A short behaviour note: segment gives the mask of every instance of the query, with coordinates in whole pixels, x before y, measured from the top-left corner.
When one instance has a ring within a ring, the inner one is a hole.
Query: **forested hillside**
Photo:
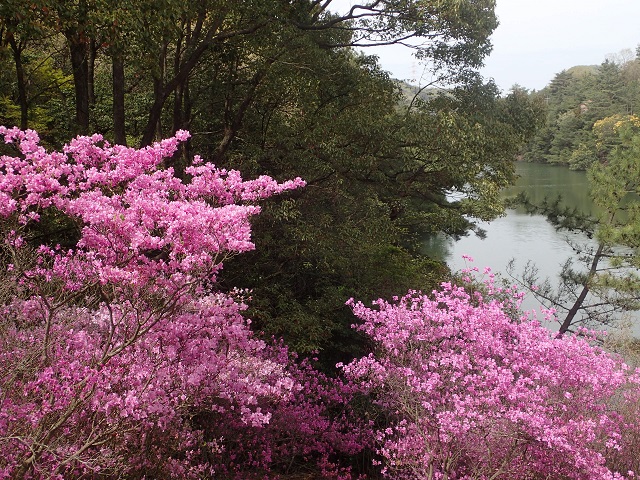
[[[637,215],[639,186],[638,182],[640,126],[640,46],[633,55],[632,50],[624,50],[617,54],[611,54],[600,66],[577,66],[557,74],[547,87],[529,95],[545,102],[548,110],[546,123],[523,150],[522,157],[528,161],[563,165],[575,170],[585,170],[589,185],[584,190],[594,209],[583,206],[576,208],[568,207],[561,196],[534,203],[524,196],[519,199],[530,213],[544,214],[557,230],[579,235],[567,241],[573,253],[561,267],[555,284],[538,277],[538,267],[528,265],[520,277],[521,283],[549,308],[554,308],[562,322],[558,330],[563,333],[584,325],[597,328],[619,327],[625,318],[634,318],[639,308],[638,250],[640,221]]]
[[[361,479],[632,479],[640,469],[640,374],[596,345],[594,336],[552,335],[542,322],[518,311],[522,294],[497,283],[489,268],[484,282],[473,279],[473,266],[454,284],[445,266],[418,253],[416,238],[425,234],[462,235],[504,212],[499,191],[514,180],[514,158],[543,121],[545,99],[517,88],[505,95],[478,74],[497,23],[494,0],[365,0],[338,15],[331,0],[31,0],[3,0],[0,9],[0,479],[352,480]],[[382,70],[366,46],[410,43],[435,82],[408,90]],[[627,239],[627,229],[610,231]]]
[[[220,167],[237,169],[245,175],[267,174],[279,179],[302,177],[309,183],[305,190],[266,204],[254,227],[257,251],[227,262],[223,286],[253,289],[251,313],[256,329],[283,337],[297,350],[351,350],[350,313],[343,305],[346,298],[389,295],[413,286],[430,289],[442,278],[442,268],[413,251],[413,238],[417,232],[465,233],[475,218],[491,219],[503,211],[497,192],[513,180],[512,157],[533,132],[541,109],[519,90],[501,99],[493,83],[483,81],[475,72],[489,48],[488,36],[497,23],[489,2],[410,9],[404,2],[379,2],[340,16],[330,12],[331,2],[303,1],[189,2],[148,0],[131,9],[113,1],[40,2],[4,2],[0,10],[2,42],[0,52],[0,124],[36,129],[47,147],[60,147],[76,134],[97,133],[118,144],[146,146],[183,128],[191,131],[191,138],[168,163],[181,175],[196,153]],[[418,53],[434,65],[430,98],[405,101],[399,85],[377,66],[376,59],[356,52],[352,47],[387,43],[427,36]],[[447,200],[446,193],[457,193],[457,201]],[[56,231],[46,233],[59,240]]]
[[[553,163],[567,165],[574,169],[584,170],[597,161],[605,161],[614,147],[619,144],[619,139],[613,128],[619,122],[635,122],[640,109],[640,47],[634,55],[630,49],[610,56],[600,66],[576,66],[557,74],[547,87],[531,95],[546,103],[548,110],[546,124],[524,150],[524,159],[533,162]]]

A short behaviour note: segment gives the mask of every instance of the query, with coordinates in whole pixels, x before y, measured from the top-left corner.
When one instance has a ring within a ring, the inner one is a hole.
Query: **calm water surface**
[[[566,239],[589,242],[585,237],[558,231],[540,215],[530,215],[521,210],[508,210],[505,216],[488,223],[482,221],[479,225],[486,231],[486,238],[482,239],[473,234],[456,241],[445,236],[439,236],[425,239],[423,245],[425,253],[447,262],[454,271],[467,267],[462,255],[469,255],[474,258],[474,265],[482,269],[488,266],[495,272],[502,272],[506,278],[506,267],[511,259],[515,259],[516,271],[521,271],[528,260],[532,261],[539,267],[541,277],[555,278],[564,262],[574,254]],[[582,211],[592,213],[594,208],[588,194],[588,184],[585,172],[572,171],[565,167],[539,164],[519,163],[515,167],[520,177],[516,185],[505,190],[504,196],[513,196],[524,191],[534,203],[540,203],[546,197],[554,199],[561,194],[563,204],[572,207],[576,207]],[[526,309],[538,308],[539,304],[533,297],[528,296],[523,305]]]

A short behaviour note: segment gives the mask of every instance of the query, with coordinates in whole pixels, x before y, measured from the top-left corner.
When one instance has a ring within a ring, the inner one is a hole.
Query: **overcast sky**
[[[496,12],[501,23],[492,36],[493,51],[486,61],[482,72],[484,76],[494,78],[499,87],[505,91],[516,83],[529,89],[542,89],[558,72],[576,65],[597,65],[603,62],[608,54],[616,54],[625,49],[630,49],[635,53],[635,48],[640,42],[640,0],[497,0]],[[382,66],[396,78],[420,83],[422,69],[406,50],[399,47],[366,50],[379,55]],[[349,5],[349,0],[340,1]]]

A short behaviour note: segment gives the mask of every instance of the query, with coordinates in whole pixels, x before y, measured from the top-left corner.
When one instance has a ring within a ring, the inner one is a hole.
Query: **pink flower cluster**
[[[306,361],[299,361],[281,344],[269,345],[251,333],[243,301],[246,291],[220,292],[214,283],[227,256],[252,249],[250,217],[260,212],[255,201],[305,185],[300,179],[279,183],[267,176],[245,182],[237,171],[225,171],[196,158],[182,180],[162,164],[188,136],[187,131],[142,150],[109,145],[98,135],[76,138],[60,152],[45,152],[35,132],[0,127],[4,151],[15,148],[15,155],[0,156],[0,462],[0,479],[147,478],[271,478],[308,462],[327,479],[352,480],[349,458],[375,450],[380,470],[392,479],[510,479],[521,478],[618,479],[634,477],[640,445],[640,375],[585,339],[566,335],[558,339],[533,319],[517,317],[520,295],[488,285],[483,291],[493,298],[448,284],[430,297],[414,291],[389,303],[379,299],[372,308],[349,302],[362,323],[357,327],[375,343],[375,352],[341,367],[344,378],[323,376]]]
[[[638,432],[638,421],[621,418],[622,405],[634,403],[636,411],[640,377],[623,363],[584,339],[568,336],[558,339],[538,322],[525,316],[516,322],[506,314],[503,302],[483,299],[478,293],[471,295],[459,287],[444,283],[442,290],[429,296],[414,291],[393,303],[377,300],[372,308],[350,301],[353,311],[363,322],[358,328],[375,342],[376,352],[342,367],[351,380],[367,386],[379,405],[391,414],[391,421],[378,432],[378,453],[382,457],[384,474],[393,479],[495,479],[536,478],[603,479],[624,478],[629,471],[615,472],[606,462],[625,449],[623,437],[628,431]]]
[[[36,132],[0,127],[6,142],[17,142],[21,156],[0,156],[0,218],[16,216],[21,229],[40,218],[43,209],[52,208],[75,221],[81,231],[76,250],[63,253],[43,248],[42,255],[49,255],[54,267],[33,272],[39,274],[49,273],[65,279],[68,289],[80,289],[89,282],[107,283],[112,282],[148,286],[154,283],[161,289],[175,289],[190,282],[193,276],[208,275],[213,281],[224,254],[252,250],[249,218],[260,211],[258,206],[236,204],[240,201],[256,200],[303,186],[305,181],[297,179],[280,184],[266,175],[251,181],[243,181],[238,172],[221,170],[207,162],[186,169],[191,181],[187,184],[175,177],[173,170],[160,168],[164,159],[175,153],[178,141],[188,138],[188,132],[178,132],[176,136],[141,150],[118,146],[110,146],[98,135],[77,138],[60,152],[48,153],[40,146]],[[17,236],[14,241],[21,242],[23,237]]]
[[[0,157],[0,217],[3,221],[3,282],[9,291],[0,309],[0,478],[82,478],[92,476],[167,478],[199,478],[223,470],[230,472],[268,466],[269,462],[232,461],[229,424],[258,435],[285,406],[292,425],[303,425],[292,418],[299,412],[310,423],[326,424],[327,402],[301,404],[302,371],[289,361],[284,347],[270,347],[252,336],[242,312],[245,306],[237,295],[217,292],[214,283],[225,256],[252,249],[250,217],[260,211],[251,202],[305,185],[301,179],[279,183],[266,176],[245,182],[236,171],[224,171],[200,160],[186,172],[190,182],[184,182],[162,166],[163,160],[175,153],[178,141],[188,138],[186,131],[143,150],[110,146],[98,136],[76,138],[60,152],[47,153],[39,144],[36,132],[0,127],[6,143],[16,145],[17,155]],[[51,245],[45,239],[60,225],[71,228],[72,246]],[[308,448],[299,454],[326,459],[331,446]]]

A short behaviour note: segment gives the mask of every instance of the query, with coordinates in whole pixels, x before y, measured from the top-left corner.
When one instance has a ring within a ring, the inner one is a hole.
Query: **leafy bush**
[[[189,135],[185,132],[141,150],[109,145],[98,136],[76,138],[60,152],[47,153],[39,144],[36,132],[0,128],[0,134],[18,149],[17,156],[3,156],[0,161],[0,212],[3,222],[3,302],[0,314],[0,386],[0,478],[44,478],[117,477],[190,478],[268,467],[280,459],[263,453],[275,450],[274,445],[246,442],[257,450],[240,456],[228,439],[244,431],[258,437],[272,418],[288,417],[290,432],[299,429],[297,443],[307,458],[330,464],[329,456],[343,448],[352,453],[359,448],[346,438],[343,445],[328,446],[329,439],[299,434],[313,423],[332,428],[326,401],[300,397],[307,374],[319,381],[316,374],[292,363],[284,346],[270,346],[253,336],[243,315],[245,292],[217,292],[215,281],[225,257],[252,249],[250,217],[260,212],[254,201],[305,185],[300,178],[279,184],[267,176],[244,182],[238,172],[221,170],[197,158],[188,170],[189,182],[180,181],[163,163]],[[60,236],[64,227],[65,247],[51,242]]]
[[[483,479],[544,478],[591,479],[620,478],[635,461],[625,441],[638,431],[638,420],[628,413],[637,412],[640,377],[619,360],[584,338],[567,335],[560,337],[526,315],[515,321],[507,313],[520,296],[505,301],[505,292],[488,283],[488,297],[448,283],[431,297],[415,291],[391,303],[378,299],[371,308],[350,300],[354,312],[363,322],[358,328],[375,342],[376,352],[342,367],[350,380],[367,387],[378,404],[390,414],[389,423],[378,431],[377,448],[387,477],[395,479]],[[615,457],[621,473],[612,471],[606,462]]]

